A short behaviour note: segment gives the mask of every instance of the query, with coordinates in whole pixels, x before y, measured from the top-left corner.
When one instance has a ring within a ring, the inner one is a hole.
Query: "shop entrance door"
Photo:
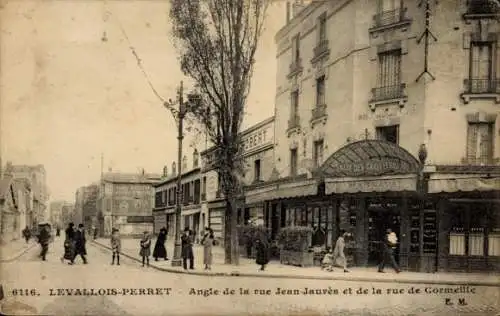
[[[390,228],[394,231],[400,241],[400,217],[397,209],[397,205],[389,203],[374,203],[368,206],[368,230],[368,263],[371,265],[376,265],[380,262],[382,253],[382,242],[384,239],[387,229]],[[394,252],[396,262],[399,264],[399,245]]]

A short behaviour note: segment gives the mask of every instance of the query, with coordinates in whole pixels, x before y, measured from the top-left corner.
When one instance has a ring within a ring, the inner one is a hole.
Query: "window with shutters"
[[[324,57],[327,58],[329,54],[329,42],[327,36],[327,16],[326,12],[321,14],[317,22],[317,41],[316,46],[313,50],[313,57],[311,61],[313,64],[315,63]]]
[[[301,55],[300,46],[300,34],[297,34],[292,40],[292,61],[290,65],[290,71],[289,76],[293,76],[297,74],[302,71]]]
[[[403,97],[403,90],[404,86],[401,82],[401,63],[402,57],[400,48],[398,49],[380,53],[379,52],[378,65],[377,87],[372,90],[372,101],[378,101],[401,98]]]
[[[299,117],[299,94],[298,90],[296,90],[291,93],[290,108],[290,118],[288,122],[288,130],[290,130],[299,127],[300,120]]]
[[[479,94],[496,93],[500,92],[496,78],[497,63],[496,52],[496,44],[493,42],[471,42],[470,49],[470,58],[469,77],[467,89],[469,93]]]
[[[324,142],[323,140],[319,140],[314,142],[313,154],[314,166],[316,168],[320,166],[323,161],[324,146]]]
[[[494,146],[493,139],[494,124],[489,122],[468,122],[467,136],[466,157],[466,162],[470,164],[491,164],[493,161]]]
[[[377,14],[373,17],[374,21],[374,28],[378,28],[392,26],[397,25],[404,22],[409,22],[409,19],[405,19],[405,9],[403,4],[403,0],[378,0],[378,7]]]
[[[297,175],[298,159],[298,153],[297,148],[292,148],[294,149],[290,149],[290,176],[295,176]]]

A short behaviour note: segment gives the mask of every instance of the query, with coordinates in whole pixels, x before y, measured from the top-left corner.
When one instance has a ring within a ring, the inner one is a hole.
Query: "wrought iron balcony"
[[[329,41],[326,39],[322,39],[324,40],[320,40],[317,45],[314,49],[313,52],[314,56],[313,57],[312,62],[314,62],[324,56],[328,55],[330,50],[329,49]]]
[[[491,15],[500,13],[499,10],[500,9],[499,5],[494,2],[496,1],[486,0],[468,0],[467,6],[467,10],[466,15]]]
[[[316,105],[312,110],[312,116],[311,120],[317,120],[326,116],[327,116],[326,109],[326,104],[319,104],[321,105]]]
[[[467,158],[463,158],[460,162],[464,165],[488,165],[486,166],[500,165],[500,158],[495,158],[491,156],[489,157]]]
[[[299,58],[295,60],[290,64],[289,73],[289,77],[293,76],[299,73],[303,70],[302,61],[302,60],[299,56]]]
[[[404,97],[404,94],[405,84],[396,84],[398,85],[394,85],[374,88],[372,90],[372,102],[382,101],[387,100],[402,98]]]
[[[399,23],[405,21],[405,13],[406,9],[402,7],[403,8],[399,8],[392,10],[384,11],[375,15],[374,16],[373,18],[375,23],[374,27],[377,28]]]
[[[474,94],[496,94],[500,93],[500,79],[465,79],[464,81],[465,89],[465,93]]]
[[[288,121],[288,130],[293,130],[291,129],[299,128],[300,126],[300,119],[299,115],[292,115],[290,119]]]

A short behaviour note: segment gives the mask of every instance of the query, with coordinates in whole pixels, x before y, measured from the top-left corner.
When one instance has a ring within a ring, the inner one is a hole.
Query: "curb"
[[[356,278],[337,276],[315,276],[293,275],[258,273],[248,273],[235,271],[233,272],[216,272],[194,271],[186,271],[173,268],[167,268],[155,266],[154,264],[150,264],[150,267],[156,270],[165,272],[200,276],[219,277],[242,277],[265,278],[286,279],[309,280],[327,280],[331,281],[336,280],[342,281],[380,283],[422,284],[439,285],[488,286],[500,287],[500,281],[497,282],[493,281],[464,281],[414,280],[408,280],[384,279],[365,277],[354,277]],[[121,255],[137,262],[142,263],[142,261],[134,257],[122,252]],[[110,247],[92,240],[92,243],[107,250],[111,251]]]
[[[33,243],[26,248],[20,251],[9,258],[5,259],[0,259],[0,263],[8,263],[16,260],[20,257],[26,253],[30,250],[34,248],[37,244],[38,243]]]

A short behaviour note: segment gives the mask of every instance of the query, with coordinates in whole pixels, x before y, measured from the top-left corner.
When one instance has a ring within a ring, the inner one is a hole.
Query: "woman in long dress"
[[[212,229],[210,228],[206,228],[206,231],[204,236],[202,239],[201,243],[203,246],[203,262],[205,266],[205,270],[211,270],[212,261],[213,259],[212,254],[212,250],[215,238],[214,239],[214,234]]]
[[[348,235],[348,234],[345,230],[341,230],[339,238],[337,239],[335,247],[333,253],[334,262],[338,265],[342,267],[343,267],[344,272],[349,272],[347,268],[347,261],[344,250],[345,250],[345,239]]]
[[[167,237],[167,231],[165,227],[160,230],[160,231],[155,244],[153,252],[153,256],[156,262],[157,260],[158,262],[158,258],[163,258],[164,260],[168,260],[167,255],[167,251],[164,245]]]
[[[62,256],[61,258],[61,262],[64,262],[64,260],[68,260],[70,265],[75,256],[75,235],[74,224],[70,223],[65,231],[64,252],[63,258]]]

